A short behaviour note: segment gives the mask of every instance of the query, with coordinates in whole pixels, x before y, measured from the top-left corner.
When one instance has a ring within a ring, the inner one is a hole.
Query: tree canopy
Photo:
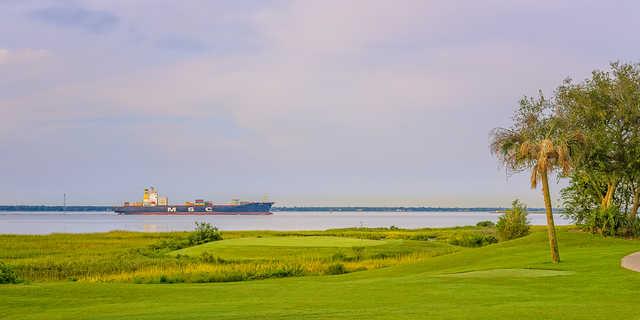
[[[640,175],[640,70],[639,65],[612,63],[609,71],[594,70],[591,77],[578,84],[569,79],[558,88],[556,94],[557,116],[563,123],[566,129],[580,133],[583,138],[580,145],[576,146],[573,151],[575,175],[589,184],[592,192],[596,195],[602,208],[607,208],[613,204],[614,196],[620,184],[634,184],[634,190]]]

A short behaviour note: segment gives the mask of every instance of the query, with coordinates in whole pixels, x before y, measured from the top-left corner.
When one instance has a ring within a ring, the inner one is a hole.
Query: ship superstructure
[[[144,188],[143,198],[141,202],[124,202],[124,206],[115,208],[115,212],[121,214],[136,214],[159,215],[214,215],[218,214],[245,215],[269,215],[273,202],[257,202],[241,201],[237,199],[232,200],[231,204],[214,204],[213,201],[206,201],[203,199],[197,199],[193,201],[188,201],[183,204],[177,205],[170,205],[167,197],[160,196],[157,190],[154,187]]]

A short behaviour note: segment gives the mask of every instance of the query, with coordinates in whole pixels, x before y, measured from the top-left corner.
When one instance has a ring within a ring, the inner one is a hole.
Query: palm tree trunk
[[[542,188],[543,193],[546,212],[547,226],[548,232],[548,236],[552,259],[553,263],[559,263],[560,261],[558,246],[556,235],[556,231],[553,217],[551,200],[550,195],[548,179],[548,174],[545,169],[540,175],[541,176]]]

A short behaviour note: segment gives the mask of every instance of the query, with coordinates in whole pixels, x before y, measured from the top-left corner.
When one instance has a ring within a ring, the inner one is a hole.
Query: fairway
[[[452,251],[451,247],[438,243],[429,243],[422,241],[398,240],[375,240],[329,236],[287,236],[285,237],[247,237],[211,242],[196,246],[169,252],[168,255],[175,256],[186,256],[197,257],[205,253],[229,260],[243,259],[248,260],[271,260],[275,259],[291,261],[304,259],[314,261],[322,259],[329,260],[336,255],[352,255],[366,253],[371,257],[404,254],[408,254],[412,252],[436,255],[448,253]]]
[[[343,248],[360,247],[382,245],[388,242],[381,240],[373,240],[341,237],[323,236],[307,236],[303,237],[295,236],[287,237],[255,237],[239,238],[212,242],[180,250],[173,252],[176,254],[198,254],[204,251],[213,250],[220,248],[255,246],[280,247],[320,247]]]
[[[492,269],[488,270],[485,270],[466,272],[448,274],[442,275],[446,277],[469,278],[505,278],[538,277],[543,277],[564,276],[573,274],[576,272],[570,271],[553,270],[539,269]]]

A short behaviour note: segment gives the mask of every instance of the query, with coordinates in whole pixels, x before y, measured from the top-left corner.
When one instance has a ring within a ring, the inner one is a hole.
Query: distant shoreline
[[[508,209],[507,208],[499,207],[380,207],[356,206],[334,207],[327,207],[315,206],[313,207],[273,207],[272,212],[368,212],[494,212],[501,213]],[[10,211],[15,212],[109,212],[114,210],[115,206],[57,206],[35,205],[0,205],[0,212],[6,212]],[[544,211],[544,208],[529,208],[529,212],[537,212]],[[563,210],[554,208],[554,212],[559,212]]]

